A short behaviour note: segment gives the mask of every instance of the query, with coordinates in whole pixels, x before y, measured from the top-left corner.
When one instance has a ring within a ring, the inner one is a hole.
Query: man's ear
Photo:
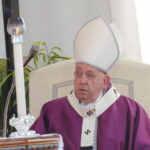
[[[108,75],[106,75],[104,79],[104,88],[108,88],[107,87],[110,82],[110,76]]]

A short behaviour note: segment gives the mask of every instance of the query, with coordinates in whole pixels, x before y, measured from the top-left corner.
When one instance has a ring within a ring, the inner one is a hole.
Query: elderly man
[[[37,121],[33,124],[32,129],[41,134],[52,133],[60,133],[63,138],[65,150],[150,150],[150,120],[142,107],[133,100],[125,96],[123,96],[112,86],[108,72],[118,59],[120,54],[121,45],[117,42],[118,40],[117,32],[101,18],[93,20],[84,26],[77,35],[75,42],[75,56],[76,66],[74,74],[75,78],[74,85],[74,89],[68,96],[51,101],[45,104],[42,108],[41,113]]]

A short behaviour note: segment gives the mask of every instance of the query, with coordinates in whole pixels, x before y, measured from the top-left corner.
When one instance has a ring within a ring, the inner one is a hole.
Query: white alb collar
[[[101,96],[98,97],[96,104],[91,107],[84,107],[81,105],[80,105],[79,101],[75,95],[74,92],[73,92],[67,96],[68,98],[68,100],[71,105],[76,111],[79,115],[83,117],[83,118],[88,116],[87,112],[92,111],[93,113],[93,115],[98,116],[101,114],[119,98],[120,94],[113,86],[106,92],[106,94],[101,97]]]

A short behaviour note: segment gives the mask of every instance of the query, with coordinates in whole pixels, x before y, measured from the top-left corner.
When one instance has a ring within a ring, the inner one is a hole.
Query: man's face
[[[84,63],[78,62],[80,63],[76,63],[75,74],[74,72],[75,78],[74,88],[76,97],[82,102],[87,104],[90,103],[94,102],[98,97],[103,90],[104,89],[106,88],[110,80],[110,77],[103,72],[92,66],[85,63]]]

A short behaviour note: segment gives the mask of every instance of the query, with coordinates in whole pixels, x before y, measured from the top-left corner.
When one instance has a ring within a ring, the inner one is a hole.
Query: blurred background
[[[27,29],[23,37],[24,38],[23,49],[23,54],[24,56],[28,55],[29,50],[34,41],[45,41],[48,47],[57,46],[61,47],[63,50],[63,56],[73,56],[73,41],[78,30],[86,23],[92,19],[101,15],[109,22],[113,22],[117,25],[121,32],[124,38],[125,49],[122,55],[122,59],[128,59],[140,61],[146,63],[150,63],[150,44],[149,40],[150,32],[150,16],[149,18],[150,10],[150,0],[94,0],[93,1],[89,0],[51,0],[1,0],[0,9],[0,43],[1,47],[0,54],[0,58],[4,58],[10,55],[7,44],[8,44],[8,39],[5,40],[6,36],[5,30],[6,26],[6,22],[9,17],[16,16],[20,16],[24,18],[27,28]],[[5,51],[7,47],[7,52]]]

